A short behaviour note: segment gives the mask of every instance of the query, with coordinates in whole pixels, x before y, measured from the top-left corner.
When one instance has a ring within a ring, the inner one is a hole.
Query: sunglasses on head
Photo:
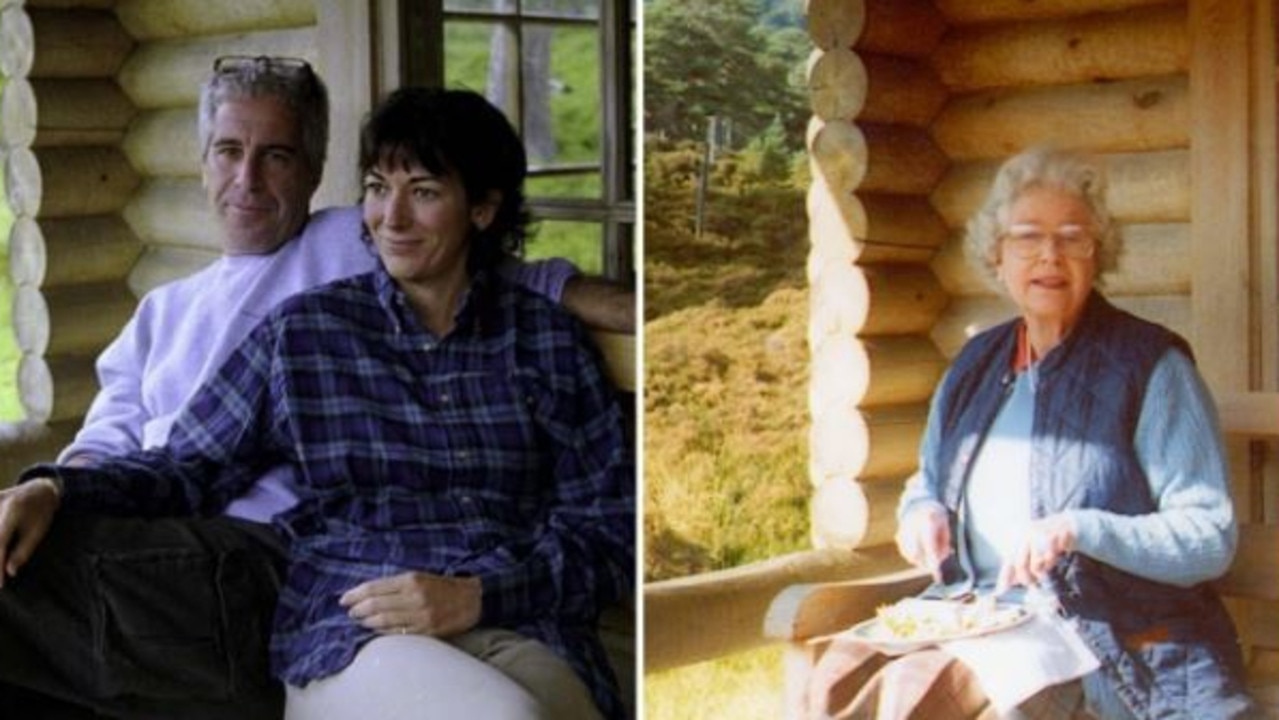
[[[231,74],[251,72],[265,72],[285,76],[291,76],[300,75],[311,76],[313,72],[311,65],[305,60],[298,58],[261,55],[257,56],[241,55],[225,55],[217,58],[214,62],[213,69],[216,74]]]

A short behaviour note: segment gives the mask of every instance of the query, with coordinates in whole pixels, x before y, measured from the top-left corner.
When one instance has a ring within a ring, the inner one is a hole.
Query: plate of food
[[[912,598],[878,608],[876,617],[858,624],[841,634],[869,645],[886,654],[897,655],[950,641],[977,637],[1003,631],[1018,626],[1032,618],[1032,613],[1021,605],[995,603],[993,597],[965,601]]]

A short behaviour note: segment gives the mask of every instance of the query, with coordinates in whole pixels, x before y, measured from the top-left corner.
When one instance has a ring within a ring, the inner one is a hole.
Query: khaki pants
[[[312,682],[303,688],[287,687],[285,720],[414,720],[430,718],[595,719],[600,717],[586,686],[568,664],[541,643],[504,629],[477,629],[446,641],[422,636],[382,636],[365,645],[349,666],[334,676]]]

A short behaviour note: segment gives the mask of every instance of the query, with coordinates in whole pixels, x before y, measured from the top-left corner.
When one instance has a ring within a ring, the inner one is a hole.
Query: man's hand
[[[61,500],[58,484],[51,478],[41,477],[4,490],[0,492],[0,567],[4,568],[0,575],[0,589],[6,577],[14,577],[21,568],[29,560],[48,531]]]
[[[568,280],[564,286],[561,298],[561,304],[589,327],[609,331],[631,334],[635,333],[636,293],[622,284],[599,277],[583,275],[576,275]]]
[[[934,502],[927,502],[915,507],[903,518],[896,536],[896,541],[900,554],[911,564],[928,570],[937,582],[942,582],[941,567],[951,552],[951,539],[948,515],[944,507]]]
[[[473,577],[459,578],[447,577],[420,572],[409,572],[364,583],[344,593],[339,601],[351,617],[367,628],[387,634],[420,634],[436,637],[448,637],[470,630],[478,624],[482,608],[480,579]]]

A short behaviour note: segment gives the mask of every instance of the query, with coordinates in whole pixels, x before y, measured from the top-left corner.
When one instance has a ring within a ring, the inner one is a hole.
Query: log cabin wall
[[[964,259],[962,227],[984,197],[999,163],[1027,146],[1043,142],[1100,153],[1109,161],[1112,208],[1125,228],[1126,249],[1117,271],[1106,278],[1104,290],[1118,305],[1176,330],[1202,347],[1202,324],[1194,323],[1191,163],[1190,10],[1186,1],[1150,0],[808,0],[809,31],[816,47],[808,69],[813,113],[808,135],[813,180],[808,199],[810,224],[811,474],[814,485],[812,525],[816,545],[871,547],[891,542],[896,501],[904,480],[912,471],[931,393],[946,364],[968,337],[1016,312]]]
[[[72,437],[97,389],[93,360],[126,323],[142,294],[159,284],[194,271],[218,256],[216,227],[201,185],[196,116],[198,89],[217,56],[229,54],[298,56],[313,62],[326,78],[341,56],[319,63],[318,12],[339,15],[355,5],[324,0],[247,0],[229,3],[183,0],[0,0],[5,15],[0,27],[21,27],[10,19],[15,12],[28,19],[35,46],[29,74],[36,110],[32,163],[24,163],[24,148],[11,142],[4,148],[10,177],[32,177],[9,183],[11,203],[18,211],[38,205],[34,223],[18,223],[27,236],[20,242],[37,246],[24,256],[46,256],[42,283],[23,276],[15,309],[15,326],[24,354],[20,385],[33,439],[4,448],[0,468],[9,477],[27,462],[48,459]],[[334,117],[333,132],[354,135],[351,123],[368,105],[355,103],[346,75],[330,92],[343,117]],[[350,65],[360,67],[359,48],[368,46],[368,28],[356,24],[362,41],[350,43]],[[14,272],[35,276],[30,263],[12,263]],[[346,41],[330,29],[324,41],[336,46]],[[12,200],[24,186],[34,198]],[[339,184],[348,198],[353,181]],[[5,55],[13,54],[6,34]]]
[[[13,224],[4,230],[8,236],[0,239],[0,245],[7,247],[9,280],[14,288],[12,313],[18,318],[42,317],[47,314],[40,288],[45,274],[46,260],[45,243],[35,219],[41,200],[41,182],[39,166],[31,147],[36,135],[36,102],[30,76],[34,58],[34,32],[29,15],[20,2],[0,2],[0,184],[5,194],[5,203],[13,215]],[[46,323],[18,321],[13,326],[14,339],[20,353],[18,368],[18,399],[26,417],[45,418],[49,414],[48,397],[40,397],[24,389],[44,384],[41,379],[49,372],[43,356],[48,340]],[[21,428],[0,431],[0,437],[21,436]]]
[[[932,390],[946,361],[928,336],[947,306],[947,293],[927,264],[947,239],[947,225],[929,203],[929,195],[951,165],[927,129],[946,101],[946,91],[928,61],[947,29],[940,13],[926,0],[856,2],[809,2],[809,29],[817,48],[809,64],[814,115],[808,133],[813,182],[808,195],[811,249],[808,266],[811,295],[810,348],[812,355],[810,469],[815,488],[812,526],[816,545],[872,546],[889,541],[894,528],[891,509],[915,461],[913,445],[921,434]]]
[[[37,111],[33,147],[41,189],[36,219],[46,261],[38,294],[25,292],[14,308],[15,326],[24,355],[19,377],[20,390],[30,422],[46,423],[42,445],[61,442],[73,431],[96,389],[92,361],[128,318],[135,302],[124,281],[142,246],[121,215],[141,179],[120,146],[136,108],[114,80],[135,44],[111,10],[112,2],[60,2],[32,0],[24,4],[32,29],[35,50],[30,75]]]

